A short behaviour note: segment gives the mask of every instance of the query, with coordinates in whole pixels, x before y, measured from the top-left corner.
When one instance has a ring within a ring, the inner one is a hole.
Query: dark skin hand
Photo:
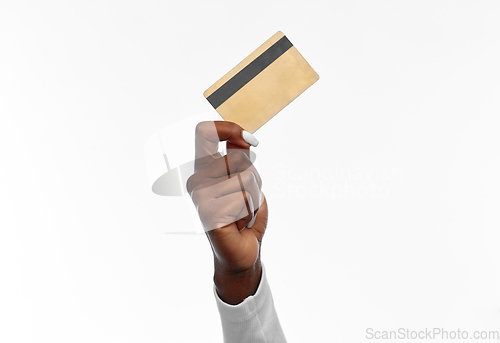
[[[219,122],[203,122],[198,125],[196,131],[196,150],[195,173],[187,180],[187,188],[197,208],[211,246],[214,258],[214,281],[218,295],[224,302],[234,305],[241,303],[247,297],[255,294],[261,279],[262,269],[260,258],[261,243],[267,225],[268,211],[267,203],[261,190],[262,182],[258,173],[249,158],[250,144],[243,139],[243,129],[235,123],[221,121]],[[227,155],[223,157],[218,151],[219,141],[226,141]]]
[[[265,199],[257,214],[255,224],[249,229],[238,232],[236,224],[232,224],[222,230],[213,230],[208,232],[208,236],[211,243],[214,254],[214,265],[215,269],[214,278],[215,285],[220,298],[225,302],[233,305],[241,303],[244,299],[251,295],[255,294],[260,281],[262,270],[260,259],[260,250],[262,238],[267,224],[267,204]]]

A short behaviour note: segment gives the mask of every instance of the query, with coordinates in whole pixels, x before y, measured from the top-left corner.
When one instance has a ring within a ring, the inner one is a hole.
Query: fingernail
[[[254,215],[251,220],[247,225],[247,228],[251,228],[254,224],[256,219],[256,215]]]
[[[259,142],[255,136],[250,133],[246,131],[243,131],[242,134],[244,140],[251,145],[255,147],[257,147],[259,143]]]

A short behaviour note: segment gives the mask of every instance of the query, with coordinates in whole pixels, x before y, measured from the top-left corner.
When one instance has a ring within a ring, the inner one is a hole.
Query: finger
[[[245,156],[247,155],[241,153],[237,156],[231,153],[228,155],[224,156],[201,168],[197,173],[192,175],[188,180],[187,185],[188,192],[191,193],[194,188],[199,188],[208,187],[224,181],[239,173],[247,171],[251,172],[255,177],[260,189],[262,186],[262,180],[257,170],[250,160]]]
[[[247,170],[240,173],[235,174],[229,179],[216,185],[213,190],[215,197],[220,197],[232,193],[240,191],[247,191],[251,193],[252,197],[256,200],[260,201],[260,194],[261,188],[254,173],[249,170]],[[260,203],[256,203],[257,207]]]
[[[245,230],[241,231],[241,235],[244,236],[251,234],[251,235],[255,235],[258,241],[261,241],[265,232],[267,226],[268,216],[268,211],[267,202],[263,193],[261,195],[261,204],[259,209],[256,213],[253,225],[251,225],[251,230]],[[246,225],[249,227],[251,223]]]
[[[240,219],[236,220],[236,225],[239,231],[241,232],[245,227],[249,226],[254,223],[256,211],[254,205],[254,201],[252,197],[251,193],[244,191],[240,193],[245,197],[246,212],[243,213],[248,213],[248,214]]]
[[[248,192],[251,194],[253,202],[253,208],[258,209],[260,205],[260,199],[261,189],[254,174],[251,171],[247,170],[245,172],[239,173],[227,180],[227,177],[223,177],[216,179],[210,179],[212,184],[206,183],[198,186],[190,193],[194,203],[198,204],[204,201],[208,201],[213,199],[222,197],[229,194],[244,191]]]
[[[195,188],[207,187],[226,180],[237,173],[249,170],[254,174],[259,185],[259,187],[262,187],[262,179],[248,156],[240,150],[235,150],[233,149],[226,155],[220,158],[212,158],[212,162],[199,167],[196,173],[189,178],[186,184],[187,190],[191,195]]]
[[[201,196],[212,198],[218,197],[241,190],[251,190],[255,188],[260,191],[262,188],[262,179],[254,166],[253,166],[248,169],[241,172],[232,174],[229,176],[225,175],[220,177],[207,177],[199,172],[190,177],[187,182],[187,190],[195,203],[199,202],[196,199]],[[243,176],[242,183],[243,181],[243,186],[238,182],[236,177],[240,175]],[[256,184],[254,187],[253,183],[254,181]]]
[[[208,231],[225,227],[242,219],[243,228],[252,218],[253,214],[253,201],[249,192],[242,191],[240,192],[232,193],[222,197],[203,202],[198,207],[198,211],[205,230]]]
[[[253,163],[249,157],[243,150],[239,149],[233,149],[228,151],[226,155],[222,157],[217,159],[213,159],[210,165],[206,165],[199,169],[200,173],[207,177],[216,178],[224,176],[230,176],[237,173],[242,172],[249,169],[253,167]]]
[[[226,121],[206,121],[198,124],[196,128],[195,143],[195,156],[197,163],[194,164],[200,166],[210,162],[210,157],[217,153],[218,149],[218,143],[221,141],[227,141],[237,148],[248,149],[252,145],[257,146],[258,142],[254,136],[247,132],[240,126],[234,123]]]

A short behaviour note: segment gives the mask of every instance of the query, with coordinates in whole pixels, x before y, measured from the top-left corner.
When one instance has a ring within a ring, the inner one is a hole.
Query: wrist
[[[236,270],[221,265],[215,261],[214,283],[218,294],[221,300],[232,305],[236,305],[242,302],[246,298],[255,294],[258,288],[262,274],[262,266],[259,258],[251,268]]]

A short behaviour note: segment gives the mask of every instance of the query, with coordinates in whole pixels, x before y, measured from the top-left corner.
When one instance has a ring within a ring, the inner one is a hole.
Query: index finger
[[[229,146],[245,149],[249,149],[250,145],[256,147],[259,142],[254,136],[235,123],[227,121],[205,121],[198,124],[196,128],[195,141],[195,170],[201,166],[211,162],[214,156],[218,151],[218,143],[222,141],[227,141]]]

